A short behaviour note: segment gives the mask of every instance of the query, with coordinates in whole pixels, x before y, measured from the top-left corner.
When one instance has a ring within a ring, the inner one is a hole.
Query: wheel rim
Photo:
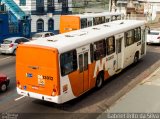
[[[97,81],[97,87],[101,87],[102,83],[102,78],[101,75]]]
[[[4,83],[1,87],[1,90],[4,91],[5,91],[7,87]]]

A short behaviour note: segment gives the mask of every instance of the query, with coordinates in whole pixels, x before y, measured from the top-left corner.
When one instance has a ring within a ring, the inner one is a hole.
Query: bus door
[[[83,82],[84,83],[79,85],[82,85],[83,89],[83,92],[88,90],[89,88],[89,74],[88,69],[89,55],[89,45],[85,46],[82,47],[77,49],[77,53],[78,65],[79,71],[78,76],[77,76],[79,80],[84,80],[79,82]]]
[[[116,46],[116,52],[117,60],[116,67],[116,71],[120,70],[122,67],[122,60],[123,62],[122,55],[123,57],[122,53],[123,55],[122,50],[122,44],[123,42],[121,41],[124,41],[124,34],[119,34],[115,36]]]

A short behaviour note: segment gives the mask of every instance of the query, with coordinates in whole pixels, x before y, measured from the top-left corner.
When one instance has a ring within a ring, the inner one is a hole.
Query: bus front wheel
[[[99,89],[103,86],[104,77],[103,73],[100,73],[97,78],[96,81],[96,88]]]

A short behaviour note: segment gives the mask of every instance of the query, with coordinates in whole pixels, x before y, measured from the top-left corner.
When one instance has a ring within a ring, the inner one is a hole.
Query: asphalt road
[[[160,65],[160,45],[150,45],[148,46],[147,47],[147,55],[135,65],[130,66],[124,70],[119,74],[114,76],[109,80],[105,83],[104,87],[99,90],[94,90],[94,89],[90,91],[78,98],[63,104],[58,105],[58,104],[43,101],[26,97],[24,97],[20,99],[21,96],[16,93],[16,85],[15,78],[16,80],[15,71],[15,56],[4,55],[0,55],[0,73],[4,73],[8,75],[10,77],[11,81],[10,85],[7,92],[3,93],[0,93],[0,119],[6,117],[15,117],[19,119],[51,119],[49,118],[56,119],[65,119],[63,118],[72,119],[76,119],[74,118],[82,119],[95,118],[105,110],[110,108],[118,99],[124,95],[144,79],[157,69]]]

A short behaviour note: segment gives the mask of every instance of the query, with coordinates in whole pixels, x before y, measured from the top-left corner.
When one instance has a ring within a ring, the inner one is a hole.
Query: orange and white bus
[[[16,74],[17,90],[18,94],[34,98],[57,103],[63,103],[72,99],[76,98],[91,89],[95,87],[99,88],[102,87],[104,81],[113,75],[118,73],[126,67],[142,58],[146,53],[146,33],[145,22],[141,21],[133,20],[118,20],[112,22],[94,26],[70,32],[36,40],[19,45],[17,49],[16,60]]]
[[[97,25],[108,22],[117,20],[121,20],[124,19],[124,14],[119,12],[103,12],[99,13],[86,13],[82,14],[68,15],[62,15],[60,18],[60,31],[58,32],[63,33],[75,30],[81,29],[92,26]]]

